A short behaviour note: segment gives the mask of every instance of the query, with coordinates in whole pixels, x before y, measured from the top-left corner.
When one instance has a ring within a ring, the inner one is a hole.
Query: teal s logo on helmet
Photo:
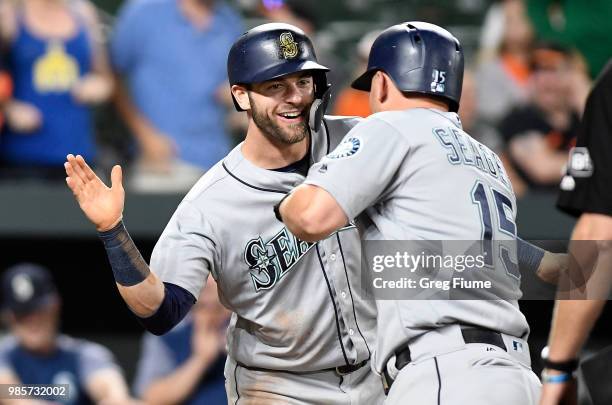
[[[294,41],[293,36],[290,32],[283,32],[280,36],[279,41],[281,50],[284,58],[287,59],[291,59],[296,57],[298,53],[298,44]]]

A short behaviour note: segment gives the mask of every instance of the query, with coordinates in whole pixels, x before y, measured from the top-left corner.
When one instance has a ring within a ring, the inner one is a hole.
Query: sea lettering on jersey
[[[249,268],[252,281],[256,291],[271,289],[316,243],[307,242],[299,240],[284,227],[272,238],[266,242],[259,236],[252,239],[246,244],[244,252],[244,258]]]
[[[448,150],[447,157],[449,163],[456,165],[461,164],[475,167],[493,177],[501,180],[510,191],[511,189],[511,184],[503,168],[503,164],[498,156],[486,146],[475,140],[464,132],[454,127],[444,128],[438,127],[433,129],[433,133],[440,142],[443,147]]]

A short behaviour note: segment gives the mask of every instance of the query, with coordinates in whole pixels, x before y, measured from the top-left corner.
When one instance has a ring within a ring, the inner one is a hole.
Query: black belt
[[[367,364],[367,360],[366,360],[354,365],[345,365],[336,367],[333,369],[337,374],[341,376],[349,374],[363,367]]]
[[[505,351],[507,350],[501,334],[492,330],[477,328],[460,329],[464,340],[465,344],[474,343],[478,343],[489,344],[500,348]],[[409,347],[407,344],[395,351],[395,366],[398,371],[400,370],[412,361]],[[385,365],[383,369],[383,385],[386,393],[387,393],[394,381],[390,376]]]
[[[347,375],[363,367],[368,363],[367,360],[361,362],[354,365],[344,365],[320,370],[310,371],[305,371],[303,372],[297,371],[270,369],[248,366],[242,363],[238,363],[239,366],[249,370],[255,371],[266,372],[282,372],[296,374],[311,374],[315,373],[333,371],[339,376]]]

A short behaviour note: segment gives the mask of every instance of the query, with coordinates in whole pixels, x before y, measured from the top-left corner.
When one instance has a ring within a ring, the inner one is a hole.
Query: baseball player
[[[275,210],[293,234],[304,240],[314,241],[340,228],[356,217],[363,225],[363,238],[374,240],[516,240],[516,203],[514,194],[501,162],[495,154],[463,131],[457,115],[464,65],[461,44],[449,32],[435,25],[419,22],[409,22],[390,27],[379,35],[371,48],[367,71],[352,83],[354,88],[370,92],[370,103],[374,114],[352,129],[333,152],[310,168],[305,184],[296,188]],[[373,366],[390,387],[386,404],[536,404],[540,387],[539,380],[531,370],[527,338],[530,328],[515,299],[467,300],[377,300],[378,326]],[[521,296],[516,275],[508,273],[508,284],[516,297]],[[502,250],[492,253],[495,264],[504,258],[517,263]]]
[[[69,155],[66,167],[68,184],[86,215],[96,226],[105,245],[119,291],[127,304],[149,331],[160,335],[179,322],[198,296],[209,274],[217,280],[220,300],[233,313],[228,332],[228,360],[225,370],[229,403],[304,404],[380,404],[384,397],[380,381],[368,365],[375,326],[375,308],[364,300],[349,281],[358,275],[360,239],[356,227],[350,226],[318,243],[308,243],[298,239],[276,220],[269,208],[281,196],[303,181],[310,165],[330,152],[357,121],[351,118],[322,117],[327,96],[326,68],[318,63],[311,43],[301,30],[286,24],[264,24],[245,33],[235,42],[228,56],[228,71],[232,94],[237,109],[247,111],[249,122],[246,139],[201,178],[178,207],[154,249],[149,268],[131,240],[122,222],[124,196],[119,165],[111,170],[112,188],[106,188],[81,157]]]

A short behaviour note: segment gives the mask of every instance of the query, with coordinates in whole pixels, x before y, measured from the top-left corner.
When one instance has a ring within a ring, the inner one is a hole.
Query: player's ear
[[[386,75],[381,71],[377,71],[374,75],[371,82],[371,87],[370,91],[371,93],[371,97],[375,102],[380,104],[384,103],[388,96],[388,85]]]
[[[244,110],[250,110],[251,108],[247,90],[245,87],[238,85],[231,85],[231,92],[239,106]]]

